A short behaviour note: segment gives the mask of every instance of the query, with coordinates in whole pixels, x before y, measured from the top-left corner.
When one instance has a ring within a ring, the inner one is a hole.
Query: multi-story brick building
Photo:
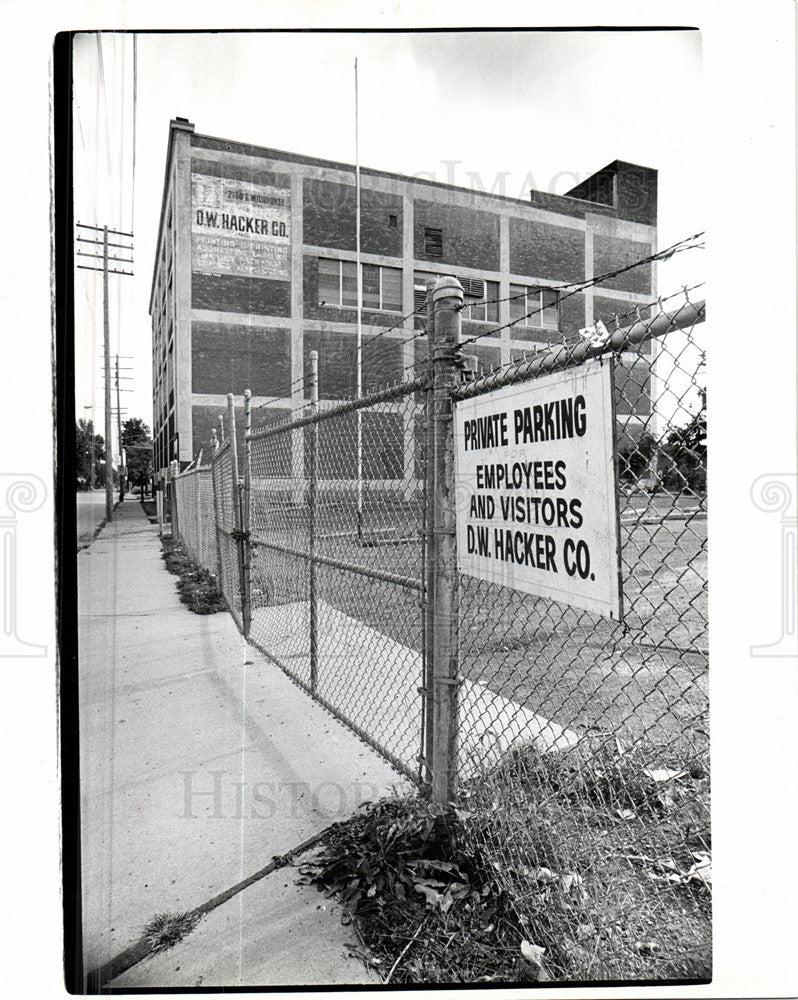
[[[355,166],[198,134],[189,121],[177,117],[170,125],[163,198],[150,304],[153,327],[154,432],[156,468],[176,457],[183,465],[211,446],[212,430],[232,391],[241,410],[245,388],[278,416],[304,403],[303,372],[310,350],[319,350],[321,398],[341,398],[355,393],[357,307]],[[641,266],[559,301],[551,286],[590,279],[650,255],[656,243],[657,171],[617,160],[562,196],[532,190],[528,201],[361,167],[361,219],[363,391],[401,376],[426,350],[426,337],[416,338],[421,320],[412,316],[428,277],[454,273],[474,296],[463,314],[463,336],[487,332],[535,310],[535,314],[469,347],[485,367],[509,361],[532,346],[651,301],[655,278],[651,265]],[[396,328],[381,337],[379,349],[368,350],[370,338],[396,324]]]

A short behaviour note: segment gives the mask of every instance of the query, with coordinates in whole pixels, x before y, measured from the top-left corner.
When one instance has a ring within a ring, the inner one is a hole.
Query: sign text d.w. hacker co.
[[[611,360],[601,360],[459,402],[455,408],[458,567],[460,572],[530,594],[542,596],[617,619],[623,614],[620,581],[617,481],[614,457],[614,419]]]

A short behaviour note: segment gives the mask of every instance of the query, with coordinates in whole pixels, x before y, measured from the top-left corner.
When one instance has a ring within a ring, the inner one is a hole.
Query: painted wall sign
[[[615,420],[613,400],[612,359],[602,359],[521,384],[508,386],[455,404],[458,571],[529,594],[542,596],[616,619],[622,616],[617,478],[614,450]]]
[[[191,172],[192,203],[192,268],[194,272],[258,277],[288,280],[290,275],[291,211],[289,189],[210,176]]]

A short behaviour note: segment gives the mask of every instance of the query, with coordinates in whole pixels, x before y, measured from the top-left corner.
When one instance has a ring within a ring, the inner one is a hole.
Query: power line
[[[137,35],[134,31],[133,36],[133,103],[132,126],[132,170],[131,193],[131,229],[135,230],[135,185],[136,163],[136,132],[137,110]]]
[[[100,80],[102,93],[105,118],[105,140],[107,167],[109,186],[109,208],[111,203],[111,194],[113,185],[112,180],[111,154],[110,147],[109,120],[103,55],[101,37],[101,32],[97,31],[95,35],[99,58]]]
[[[94,200],[93,185],[91,181],[92,172],[89,163],[87,150],[80,112],[80,105],[76,98],[72,100],[75,106],[76,115],[79,127],[80,137],[86,163],[88,185],[90,198],[94,212],[94,217],[98,217],[99,213],[97,212],[96,203]]]

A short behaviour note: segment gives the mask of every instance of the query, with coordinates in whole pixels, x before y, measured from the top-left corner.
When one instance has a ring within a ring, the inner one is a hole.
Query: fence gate
[[[425,380],[415,380],[351,401],[320,407],[314,373],[309,380],[310,402],[288,421],[254,429],[248,438],[252,616],[249,638],[296,681],[402,771],[418,778],[422,745],[424,623],[423,526],[425,518],[425,470],[423,452]]]

